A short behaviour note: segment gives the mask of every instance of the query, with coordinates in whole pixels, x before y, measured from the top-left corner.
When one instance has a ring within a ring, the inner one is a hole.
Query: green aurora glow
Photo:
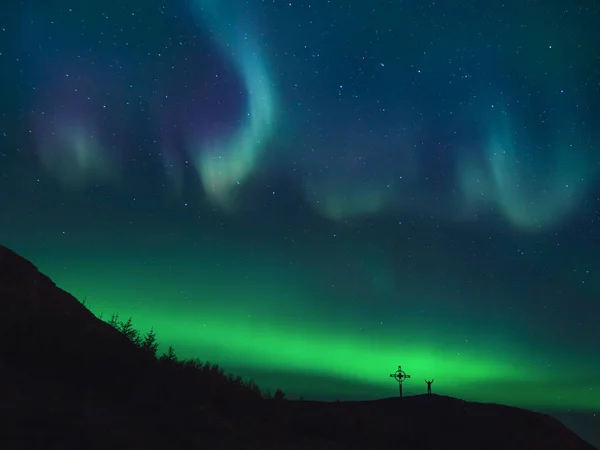
[[[267,252],[252,262],[219,267],[210,259],[191,258],[189,262],[176,261],[173,250],[154,254],[141,264],[134,258],[108,256],[83,263],[74,255],[29,257],[61,287],[85,302],[93,312],[107,320],[114,311],[124,318],[131,316],[141,332],[154,328],[163,347],[173,344],[179,357],[195,357],[217,363],[230,372],[253,378],[262,386],[272,390],[280,386],[293,397],[363,399],[397,395],[397,384],[388,377],[400,363],[413,378],[404,384],[405,395],[423,393],[425,378],[435,378],[434,391],[471,400],[490,401],[537,409],[561,409],[594,410],[600,403],[600,383],[593,375],[599,371],[598,362],[584,364],[592,359],[557,346],[555,351],[540,352],[540,346],[489,322],[489,326],[474,331],[476,319],[471,318],[449,323],[445,316],[420,319],[407,308],[406,319],[395,319],[392,328],[381,322],[368,325],[358,311],[339,312],[308,300],[316,295],[308,280],[317,276],[318,268],[304,271],[282,270],[277,258],[267,257]],[[221,255],[224,262],[235,258],[216,251],[218,243],[208,253]]]

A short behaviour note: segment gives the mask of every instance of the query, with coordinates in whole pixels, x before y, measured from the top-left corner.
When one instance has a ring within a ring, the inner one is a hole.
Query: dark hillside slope
[[[0,247],[0,337],[2,362],[46,379],[57,379],[75,389],[90,386],[97,389],[128,391],[134,382],[132,375],[143,362],[145,356],[121,333],[96,317],[75,298],[59,288],[47,277],[39,272],[33,264],[4,247]]]
[[[287,427],[295,431],[299,437],[303,435],[329,441],[341,435],[358,448],[368,449],[372,448],[443,449],[449,448],[466,449],[564,449],[568,448],[589,449],[593,448],[555,419],[547,415],[503,405],[469,402],[447,396],[431,395],[420,395],[403,398],[393,398],[373,401],[328,403],[314,402],[291,402],[285,418]]]
[[[346,402],[330,403],[265,399],[255,384],[225,374],[217,366],[195,361],[178,361],[174,355],[159,357],[125,335],[122,330],[97,318],[71,295],[60,289],[31,263],[5,247],[0,247],[0,449],[78,449],[144,450],[243,449],[329,449],[406,450],[431,449],[594,450],[553,418],[528,411],[496,405],[473,403],[442,396],[422,396],[366,402]]]

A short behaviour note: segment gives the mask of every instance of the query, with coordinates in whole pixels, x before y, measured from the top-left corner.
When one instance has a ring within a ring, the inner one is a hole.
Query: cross
[[[398,382],[399,386],[399,393],[400,397],[403,397],[402,385],[404,380],[411,378],[411,375],[406,374],[399,365],[398,368],[396,372],[389,375],[390,377],[395,379]]]

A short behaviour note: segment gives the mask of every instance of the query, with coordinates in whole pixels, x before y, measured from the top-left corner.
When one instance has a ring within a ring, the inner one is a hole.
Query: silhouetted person
[[[427,394],[430,395],[431,395],[431,385],[434,381],[434,379],[430,380],[432,381],[425,380],[425,381],[427,384]]]

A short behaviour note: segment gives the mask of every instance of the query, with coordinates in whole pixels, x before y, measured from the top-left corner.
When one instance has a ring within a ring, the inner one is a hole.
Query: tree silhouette
[[[168,351],[162,355],[160,359],[164,361],[177,362],[178,360],[173,347],[169,345]]]
[[[257,394],[262,397],[262,393],[259,387],[253,380],[249,380],[246,384],[246,387],[248,391],[252,394]]]
[[[111,318],[106,322],[114,328],[120,331],[120,326],[119,317],[117,313],[113,313],[111,316]]]
[[[145,335],[141,342],[141,348],[150,354],[155,358],[158,348],[158,343],[156,339],[156,335],[152,327],[149,332]]]
[[[274,397],[273,395],[274,400],[280,401],[285,400],[285,394],[281,389],[277,389],[275,392]]]
[[[263,390],[252,380],[245,381],[239,376],[235,377],[230,374],[226,374],[223,368],[208,361],[204,362],[196,358],[179,360],[173,347],[169,346],[166,352],[158,358],[157,352],[159,344],[153,328],[142,336],[140,332],[134,328],[131,316],[126,322],[119,321],[119,315],[115,313],[106,322],[122,334],[137,347],[142,354],[151,355],[148,368],[153,367],[153,363],[163,363],[156,366],[157,371],[146,380],[153,379],[156,387],[161,386],[166,391],[158,397],[164,400],[171,397],[172,401],[181,402],[181,406],[199,401],[206,401],[210,398],[217,402],[222,402],[222,398],[234,398],[236,402],[243,402],[247,400],[271,398],[275,400],[285,400],[285,394],[280,388],[273,394],[267,390]]]
[[[131,317],[125,322],[119,322],[119,328],[122,334],[126,337],[133,343],[138,346],[140,345],[140,339],[139,332],[133,326],[132,321]]]

